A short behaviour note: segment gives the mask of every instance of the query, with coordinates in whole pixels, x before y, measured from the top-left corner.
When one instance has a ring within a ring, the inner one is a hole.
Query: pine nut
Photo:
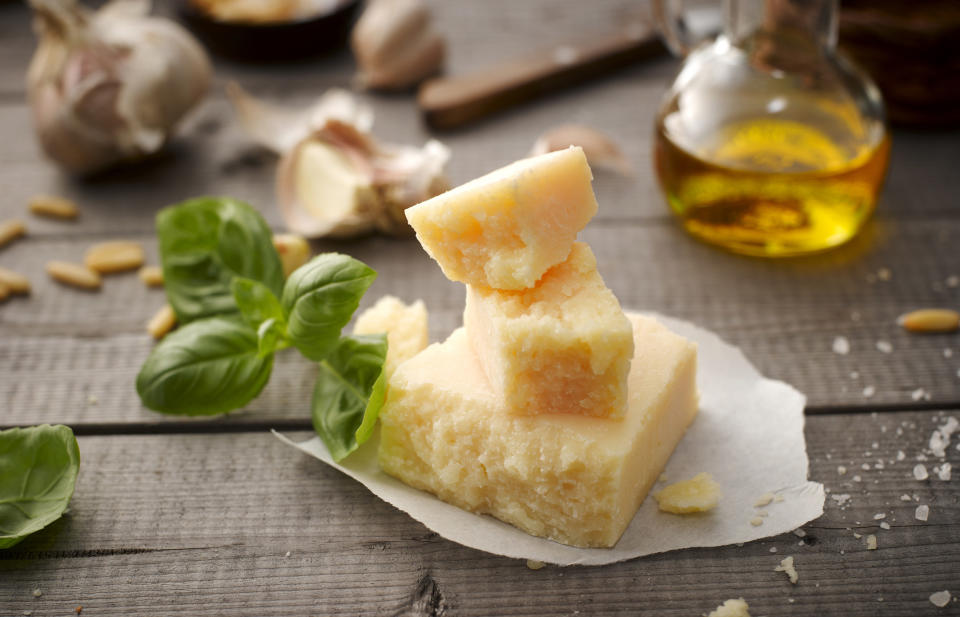
[[[16,272],[0,267],[0,284],[7,288],[10,293],[15,294],[28,294],[31,289],[30,281],[24,276]]]
[[[296,234],[278,234],[273,236],[273,243],[280,257],[283,267],[284,277],[288,276],[295,270],[307,262],[311,256],[311,252],[310,245],[304,237]]]
[[[139,271],[139,277],[144,284],[149,287],[158,287],[162,286],[164,282],[162,268],[158,266],[147,265],[142,267]]]
[[[98,244],[90,247],[86,252],[84,262],[87,267],[99,273],[115,273],[138,268],[144,264],[144,252],[140,244],[130,241],[112,241]]]
[[[101,285],[101,279],[98,273],[82,265],[68,262],[58,261],[51,261],[46,264],[47,273],[54,279],[65,284],[85,289],[99,289]]]
[[[36,215],[62,219],[74,219],[78,216],[79,212],[78,208],[74,202],[65,198],[54,196],[40,195],[32,198],[29,203],[29,208],[30,212]]]
[[[173,329],[177,322],[175,313],[169,304],[165,304],[148,322],[146,328],[149,334],[156,340],[160,340]]]
[[[22,221],[17,219],[12,219],[0,222],[0,247],[4,246],[11,242],[15,239],[26,234],[26,227]]]
[[[947,309],[920,309],[903,315],[898,318],[898,324],[908,331],[916,333],[939,333],[952,332],[960,328],[960,313]]]

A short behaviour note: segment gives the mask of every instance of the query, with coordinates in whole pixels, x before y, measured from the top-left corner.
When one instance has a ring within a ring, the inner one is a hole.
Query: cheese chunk
[[[548,269],[566,259],[577,234],[595,214],[598,207],[591,185],[592,175],[581,147],[571,148],[521,160],[458,187],[406,210],[407,219],[427,253],[436,260],[448,279],[473,285],[512,290],[532,287]]]
[[[388,347],[384,367],[385,376],[388,380],[398,366],[424,349],[428,343],[428,320],[427,311],[421,299],[408,306],[394,296],[387,295],[381,298],[371,307],[367,309],[358,316],[354,328],[354,334],[366,334],[387,333]]]
[[[550,269],[534,288],[520,291],[501,291],[468,285],[464,322],[466,333],[488,379],[495,390],[503,394],[508,412],[523,415],[546,413],[569,413],[601,417],[618,418],[624,416],[628,373],[634,349],[632,329],[615,296],[605,285],[596,268],[596,260],[588,245],[577,241],[565,262]]]
[[[718,503],[720,495],[720,488],[718,483],[714,481],[709,473],[702,472],[690,479],[674,483],[654,494],[660,510],[671,513],[682,514],[703,512],[713,509]]]
[[[529,533],[576,546],[610,547],[619,539],[697,412],[695,344],[670,332],[651,318],[630,314],[637,349],[628,381],[628,412],[622,421],[567,414],[511,415],[503,412],[504,400],[491,389],[462,328],[454,332],[446,342],[432,345],[397,369],[391,380],[381,415],[380,468],[415,488],[432,492],[445,501],[474,512],[490,514]]]

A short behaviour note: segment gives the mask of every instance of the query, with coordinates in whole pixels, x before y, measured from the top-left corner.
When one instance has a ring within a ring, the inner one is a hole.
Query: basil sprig
[[[161,211],[157,225],[167,296],[183,326],[163,339],[153,350],[136,378],[137,391],[144,405],[158,412],[180,415],[217,415],[245,406],[259,394],[269,379],[275,352],[293,345],[307,358],[320,363],[312,406],[313,426],[338,461],[369,439],[384,397],[383,368],[387,347],[385,335],[340,337],[377,272],[349,256],[333,253],[319,255],[290,275],[285,282],[269,228],[257,212],[242,202],[224,198],[197,198]]]
[[[0,431],[0,528],[0,549],[11,547],[33,533],[49,525],[60,517],[66,509],[73,494],[79,469],[80,456],[76,438],[69,427],[61,425],[42,425],[26,428],[16,428]]]

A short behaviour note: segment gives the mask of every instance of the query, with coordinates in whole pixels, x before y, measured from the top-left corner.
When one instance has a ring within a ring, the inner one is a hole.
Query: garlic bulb
[[[168,19],[148,16],[148,0],[113,0],[94,13],[70,0],[29,0],[35,14],[35,29],[40,40],[27,74],[28,94],[39,142],[48,156],[70,172],[84,174],[99,171],[122,161],[137,159],[159,150],[169,137],[174,126],[205,94],[210,79],[211,67],[206,54],[190,34]]]
[[[529,155],[534,156],[553,151],[564,149],[572,145],[579,146],[583,149],[590,165],[595,168],[608,169],[629,177],[633,175],[633,169],[631,163],[612,139],[605,134],[588,126],[575,124],[568,124],[555,127],[546,131],[538,137]]]
[[[351,34],[351,46],[359,67],[358,80],[362,86],[377,89],[403,89],[414,85],[435,72],[442,66],[445,53],[445,42],[442,36],[433,29],[431,15],[423,0],[373,0],[358,21]]]
[[[257,142],[281,155],[277,170],[276,187],[278,205],[288,229],[307,237],[352,237],[377,231],[393,235],[412,234],[403,210],[450,188],[443,171],[450,154],[447,147],[433,139],[422,147],[380,143],[370,133],[373,121],[372,110],[344,90],[330,90],[313,105],[303,110],[292,110],[266,104],[254,98],[232,83],[227,90],[245,129]]]

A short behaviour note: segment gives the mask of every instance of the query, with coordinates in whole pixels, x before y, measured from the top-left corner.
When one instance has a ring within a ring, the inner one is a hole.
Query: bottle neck
[[[838,0],[724,0],[725,19],[725,36],[734,45],[740,47],[750,46],[750,42],[758,38],[777,41],[800,52],[805,48],[827,50],[835,50],[837,39],[837,22]]]

